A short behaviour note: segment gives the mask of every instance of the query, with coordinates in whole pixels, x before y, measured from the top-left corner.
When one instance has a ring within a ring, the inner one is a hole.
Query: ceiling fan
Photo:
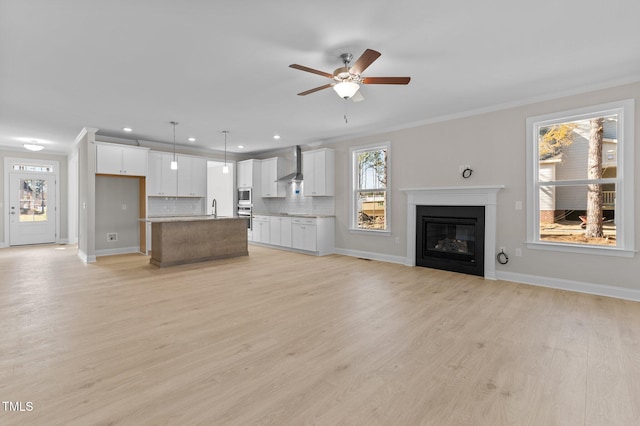
[[[296,64],[292,64],[288,67],[316,74],[329,78],[332,82],[297,94],[303,96],[331,87],[333,87],[337,94],[344,99],[352,98],[358,91],[361,84],[388,84],[407,85],[410,81],[410,77],[365,77],[360,75],[382,54],[372,49],[366,49],[364,53],[359,57],[351,67],[349,65],[354,56],[349,53],[344,53],[339,56],[343,62],[344,66],[334,70],[333,74]]]

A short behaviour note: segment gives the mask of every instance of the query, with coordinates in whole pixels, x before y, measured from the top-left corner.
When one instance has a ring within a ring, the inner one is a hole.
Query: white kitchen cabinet
[[[147,176],[147,164],[148,148],[123,146],[123,145],[104,143],[96,143],[96,173],[101,174],[123,175],[134,176]]]
[[[273,157],[275,158],[266,159],[261,161],[261,196],[265,198],[284,197],[286,196],[286,191],[285,182],[280,182],[276,180],[284,175],[284,159],[279,157]]]
[[[170,168],[171,161],[173,160],[173,154],[169,153],[151,151],[149,154],[149,171],[147,181],[147,196],[168,196],[175,197],[177,194],[177,171]]]
[[[253,217],[253,237],[252,241],[266,244],[270,244],[270,220],[269,216],[262,216],[258,215]]]
[[[251,160],[238,161],[236,169],[237,171],[237,188],[252,188],[256,189],[259,184],[260,180],[261,168],[261,160],[249,159]]]
[[[188,197],[206,197],[207,173],[207,162],[206,158],[183,155],[177,155],[178,166],[177,175],[177,195]]]
[[[320,150],[307,151],[302,153],[302,161],[304,181],[303,186],[303,196],[335,196],[335,151],[328,149],[318,149]]]
[[[272,216],[270,219],[270,244],[278,246],[288,247],[292,247],[292,219],[289,217]]]
[[[316,251],[317,245],[317,232],[316,219],[292,219],[292,247],[296,249],[308,251]]]

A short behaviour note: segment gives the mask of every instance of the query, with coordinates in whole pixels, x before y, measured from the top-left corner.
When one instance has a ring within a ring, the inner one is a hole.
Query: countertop
[[[176,222],[204,221],[211,220],[220,220],[239,219],[243,219],[236,217],[228,217],[209,215],[199,215],[195,216],[175,216],[151,217],[140,219],[138,220],[145,222],[155,223]]]
[[[336,216],[334,215],[312,214],[306,214],[284,213],[270,213],[258,212],[254,212],[252,216],[272,216],[281,217],[304,218],[332,218]]]

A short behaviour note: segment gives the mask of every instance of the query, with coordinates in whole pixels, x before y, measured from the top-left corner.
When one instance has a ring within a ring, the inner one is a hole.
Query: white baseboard
[[[109,249],[96,250],[96,257],[102,256],[106,256],[123,254],[140,253],[140,249],[139,245],[134,247],[129,247]]]
[[[402,256],[396,256],[364,251],[336,248],[334,253],[348,256],[372,260],[376,260],[405,265],[407,265],[407,261],[406,257]]]
[[[78,250],[78,258],[79,256],[81,260],[86,263],[95,263],[96,261],[96,256],[87,256],[87,254],[83,251],[79,249]]]
[[[634,301],[640,301],[640,290],[590,283],[554,278],[525,274],[497,271],[497,279],[531,285],[584,293]]]
[[[495,277],[485,277],[485,279],[495,279],[530,285],[545,287],[556,289],[603,296],[634,301],[640,301],[640,290],[570,280],[532,275],[500,271],[496,271]],[[388,262],[402,264],[406,266],[413,266],[407,258],[399,256],[394,256],[377,253],[336,248],[335,253],[348,256]]]

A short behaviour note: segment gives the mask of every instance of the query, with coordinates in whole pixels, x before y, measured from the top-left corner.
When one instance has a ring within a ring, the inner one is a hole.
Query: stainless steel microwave
[[[251,194],[251,188],[240,188],[242,189],[238,189],[238,204],[242,204],[245,205],[249,204],[250,205],[252,201]]]

